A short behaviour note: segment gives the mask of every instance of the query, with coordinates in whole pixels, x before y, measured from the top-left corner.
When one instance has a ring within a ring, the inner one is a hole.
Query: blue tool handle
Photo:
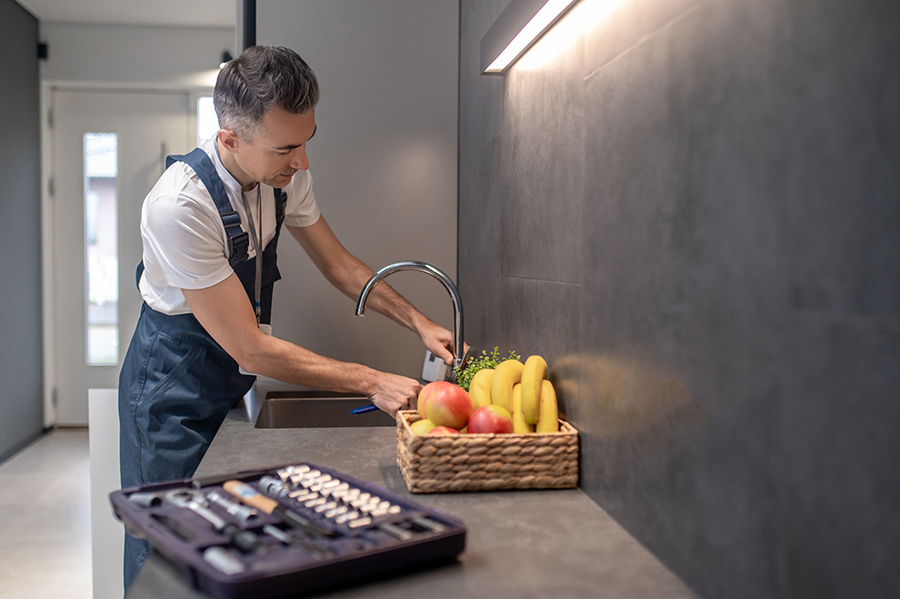
[[[362,414],[374,411],[380,409],[373,404],[365,406],[353,409],[349,412],[354,415]]]

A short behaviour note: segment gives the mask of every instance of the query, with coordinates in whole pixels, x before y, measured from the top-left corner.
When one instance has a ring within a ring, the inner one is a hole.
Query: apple
[[[478,409],[471,415],[468,425],[468,433],[473,434],[493,433],[498,434],[512,433],[514,429],[512,417],[508,410],[501,406],[492,404]]]
[[[427,419],[423,419],[415,422],[410,425],[413,434],[419,435],[423,435],[428,433],[435,428],[434,423]]]
[[[459,433],[458,431],[452,428],[444,426],[439,426],[432,429],[427,435],[458,435]]]
[[[417,411],[423,420],[429,419],[425,412],[425,406],[429,398],[433,395],[436,390],[433,382],[424,386],[420,391],[417,398]]]
[[[434,423],[438,427],[449,427],[457,431],[466,425],[474,409],[474,405],[471,398],[467,392],[457,385],[446,381],[435,381],[425,386],[419,396],[419,410],[421,415],[424,411],[424,417]]]

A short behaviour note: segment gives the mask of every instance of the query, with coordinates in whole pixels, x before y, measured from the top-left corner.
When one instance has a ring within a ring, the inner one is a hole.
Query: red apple
[[[427,402],[433,395],[436,390],[433,382],[426,385],[421,389],[417,398],[417,411],[423,420],[429,419],[425,412],[425,406]]]
[[[427,435],[458,435],[459,433],[458,431],[452,428],[444,426],[440,426],[432,429]]]
[[[490,433],[501,434],[513,432],[513,420],[511,415],[508,410],[501,406],[492,404],[480,408],[471,415],[468,425],[468,434]]]
[[[419,410],[421,415],[424,411],[423,417],[431,421],[438,427],[444,426],[458,430],[466,425],[474,409],[474,405],[468,393],[457,385],[446,381],[437,381],[427,384],[419,396]]]

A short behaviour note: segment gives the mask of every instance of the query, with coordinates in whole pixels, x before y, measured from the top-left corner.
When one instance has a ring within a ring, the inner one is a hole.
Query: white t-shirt
[[[212,198],[193,170],[183,162],[175,162],[161,177],[145,199],[142,207],[141,226],[144,270],[139,285],[143,300],[156,311],[171,315],[191,313],[181,289],[205,289],[225,280],[233,271],[228,261],[226,232]],[[319,219],[320,213],[312,191],[312,178],[308,171],[301,170],[294,175],[289,185],[283,189],[287,196],[284,224],[301,227],[312,225]],[[210,157],[225,188],[232,206],[240,216],[242,228],[252,237],[258,235],[259,219],[255,189],[246,194],[256,231],[251,231],[240,184],[221,164],[215,136],[200,146]],[[274,191],[272,187],[261,184],[263,248],[275,237]],[[252,240],[248,249],[248,258],[253,259],[256,254]]]

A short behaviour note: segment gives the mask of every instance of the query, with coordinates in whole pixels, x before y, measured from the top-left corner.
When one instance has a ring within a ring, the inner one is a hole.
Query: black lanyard
[[[257,323],[260,324],[261,314],[261,305],[260,301],[262,273],[262,220],[260,183],[257,183],[257,201],[259,222],[257,235],[255,230],[254,222],[248,201],[243,193],[241,194],[248,221],[249,234],[252,246],[256,252],[255,285],[254,306]]]

